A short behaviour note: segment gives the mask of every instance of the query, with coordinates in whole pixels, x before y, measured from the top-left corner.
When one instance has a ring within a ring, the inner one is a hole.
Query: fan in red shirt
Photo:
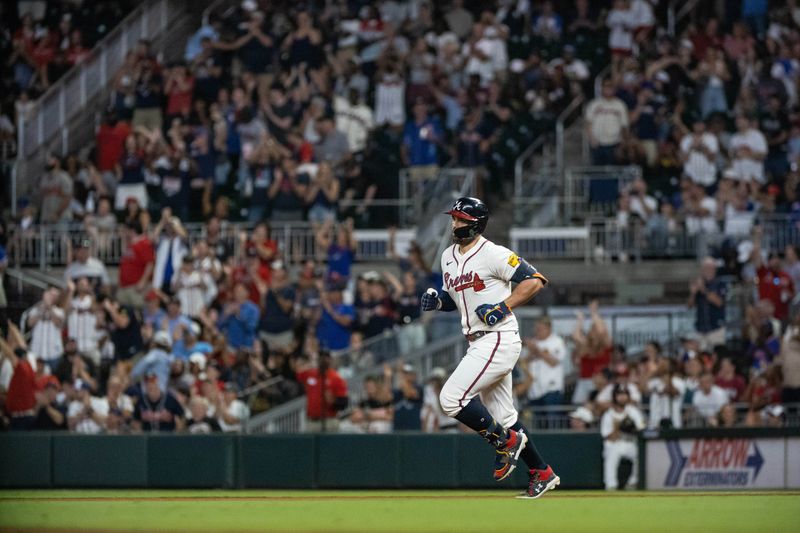
[[[10,418],[10,430],[24,430],[31,429],[35,421],[36,396],[36,375],[27,358],[27,345],[18,328],[9,319],[8,323],[9,335],[8,343],[0,337],[0,354],[9,360],[13,368],[13,373],[7,390],[5,409]]]
[[[314,431],[320,431],[324,423],[325,430],[334,431],[338,428],[337,412],[345,408],[348,401],[346,382],[334,369],[330,368],[331,357],[329,352],[322,350],[319,355],[319,364],[318,368],[309,367],[296,371],[296,378],[304,387],[307,400],[307,417],[309,421],[309,430]],[[320,376],[325,376],[324,380],[320,380]]]
[[[726,357],[721,359],[718,372],[715,381],[716,385],[725,390],[729,397],[731,402],[739,401],[742,397],[745,391],[746,386],[744,378],[736,374],[736,369],[730,358]]]
[[[119,287],[117,298],[120,303],[137,307],[143,307],[145,290],[149,283],[153,271],[155,260],[155,254],[153,244],[143,232],[140,222],[133,222],[126,228],[126,235],[127,245],[120,259],[119,268]]]
[[[591,325],[587,333],[583,333],[583,321],[584,317],[582,312],[578,312],[576,324],[572,335],[575,345],[573,352],[573,361],[579,368],[579,379],[571,401],[576,404],[585,403],[594,387],[592,376],[603,369],[609,366],[613,349],[613,344],[607,326],[600,315],[598,302],[594,299],[589,306],[591,317]]]
[[[782,321],[787,321],[789,313],[789,305],[795,291],[794,285],[792,279],[782,268],[779,255],[775,252],[770,253],[767,265],[761,264],[760,254],[754,248],[754,257],[757,263],[758,290],[760,299],[767,299],[771,301],[775,308],[775,318]]]
[[[130,126],[125,122],[119,121],[116,115],[112,110],[106,113],[104,121],[100,127],[96,136],[97,168],[100,172],[109,172],[114,171],[115,167],[120,160],[123,154],[125,141],[131,132]]]

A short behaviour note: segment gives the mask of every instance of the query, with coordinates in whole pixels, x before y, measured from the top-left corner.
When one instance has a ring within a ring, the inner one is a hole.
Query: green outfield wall
[[[499,484],[492,480],[493,450],[476,435],[411,433],[384,435],[222,435],[200,436],[159,434],[127,436],[88,436],[59,433],[5,433],[0,436],[0,488],[115,487],[154,488],[484,488],[524,486],[527,480],[524,467],[515,472],[511,479]],[[602,441],[598,433],[551,432],[533,437],[538,449],[559,474],[564,488],[602,488]]]

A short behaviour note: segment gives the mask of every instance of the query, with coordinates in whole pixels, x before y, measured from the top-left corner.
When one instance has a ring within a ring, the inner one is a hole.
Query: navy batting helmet
[[[471,239],[484,232],[489,218],[489,211],[487,206],[480,199],[472,197],[462,197],[457,199],[451,208],[446,214],[459,218],[467,222],[467,225],[454,229],[453,234],[457,239]]]

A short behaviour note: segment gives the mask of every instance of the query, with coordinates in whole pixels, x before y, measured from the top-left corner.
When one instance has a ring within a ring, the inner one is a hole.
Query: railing
[[[576,218],[581,220],[593,216],[613,216],[617,210],[619,193],[631,182],[642,176],[641,166],[633,165],[627,166],[602,166],[572,167],[566,170],[564,189],[564,220],[568,223]]]
[[[87,109],[88,104],[101,100],[108,89],[108,85],[124,62],[126,54],[143,38],[151,39],[168,31],[170,36],[183,38],[175,23],[185,11],[187,4],[174,0],[151,0],[142,4],[125,18],[121,23],[94,47],[89,58],[73,68],[49,88],[26,117],[20,119],[18,125],[18,158],[25,162],[21,176],[27,185],[42,170],[46,151],[57,144],[63,154],[77,145],[77,137],[86,137],[88,131],[92,131],[98,121],[94,112]]]
[[[474,196],[475,186],[475,169],[450,167],[440,169],[435,178],[416,178],[408,168],[400,171],[401,227],[417,227],[417,241],[429,261],[434,259],[438,252],[449,221],[441,215],[452,203],[456,199],[461,196]]]
[[[42,270],[67,265],[69,242],[78,234],[92,234],[79,224],[71,227],[47,225],[40,225],[32,230],[16,233],[10,240],[9,253],[12,263],[17,266],[36,266]],[[309,223],[300,222],[274,226],[271,231],[271,237],[276,240],[285,261],[294,264],[307,260],[324,258],[325,250],[318,250],[313,229]],[[387,230],[354,230],[354,236],[357,242],[356,258],[366,261],[381,261],[387,259],[389,235]],[[95,256],[107,265],[116,265],[124,252],[124,243],[119,231],[109,234],[94,235]],[[239,231],[252,232],[253,224],[228,224],[222,231],[222,238],[233,246],[235,254],[239,252]],[[190,223],[184,226],[187,231],[190,246],[206,237],[206,225]],[[396,247],[401,252],[414,237],[414,231],[407,229],[396,231]]]
[[[520,410],[520,417],[531,431],[561,431],[571,429],[569,413],[576,409],[577,405],[559,405],[555,406],[523,406]],[[699,414],[691,405],[682,405],[682,428],[703,428],[714,427],[709,424],[707,419]],[[800,404],[784,404],[786,416],[785,427],[800,427]],[[745,416],[751,406],[745,403],[735,403],[737,427],[742,427]],[[649,419],[649,404],[638,405],[644,416],[646,427],[652,429],[659,429]],[[596,419],[589,428],[598,428],[600,419]]]
[[[306,413],[307,397],[303,396],[280,405],[260,414],[251,417],[244,425],[244,432],[250,434],[275,433],[284,434],[297,433],[301,433],[305,431],[307,418]]]
[[[564,137],[566,124],[574,118],[576,111],[580,111],[584,96],[576,96],[557,118],[555,126],[555,139],[552,151],[549,143],[550,137],[542,134],[516,159],[514,167],[514,216],[516,224],[533,226],[550,225],[553,218],[557,213],[554,209],[553,198],[558,196],[563,187],[564,156],[565,146]]]
[[[583,95],[573,99],[569,105],[559,116],[556,123],[555,141],[556,145],[555,151],[556,157],[556,170],[559,177],[563,176],[565,165],[564,159],[565,145],[564,139],[565,131],[565,126],[568,122],[572,122],[576,118],[575,114],[577,110],[579,117],[584,101]]]

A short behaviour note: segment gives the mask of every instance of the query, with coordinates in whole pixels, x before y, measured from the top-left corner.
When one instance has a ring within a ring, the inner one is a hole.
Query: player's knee
[[[461,408],[457,396],[450,391],[447,387],[443,387],[439,396],[440,404],[444,413],[451,418],[456,416],[460,412]]]

